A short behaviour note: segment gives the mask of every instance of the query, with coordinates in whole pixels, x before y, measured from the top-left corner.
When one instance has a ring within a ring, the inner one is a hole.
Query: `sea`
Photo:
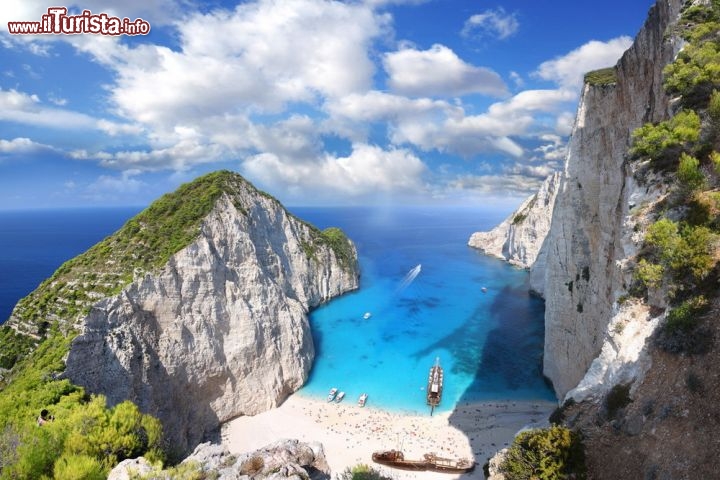
[[[317,356],[308,380],[298,394],[324,400],[331,387],[346,392],[346,402],[355,402],[361,393],[368,393],[368,405],[402,413],[426,412],[425,393],[429,368],[438,361],[444,371],[444,389],[439,411],[451,411],[459,402],[513,400],[555,400],[542,375],[543,324],[544,302],[528,294],[528,273],[466,246],[471,233],[492,228],[511,212],[492,207],[288,207],[295,215],[322,229],[333,226],[341,227],[357,246],[361,271],[360,288],[314,309],[309,316]],[[0,319],[7,320],[15,304],[64,263],[113,232],[141,209],[136,207],[122,208],[0,212]]]

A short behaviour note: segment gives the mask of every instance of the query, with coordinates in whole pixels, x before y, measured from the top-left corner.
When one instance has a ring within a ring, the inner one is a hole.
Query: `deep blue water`
[[[323,398],[333,385],[347,392],[348,401],[355,401],[362,391],[369,394],[368,405],[407,411],[424,411],[425,387],[428,369],[438,356],[445,370],[445,390],[441,409],[448,410],[459,400],[555,399],[542,379],[543,304],[527,294],[527,274],[495,259],[489,258],[466,246],[470,233],[497,225],[509,211],[456,208],[393,208],[384,210],[365,208],[289,208],[293,213],[321,228],[340,226],[356,244],[360,256],[361,288],[311,312],[311,321],[317,356],[311,375],[301,394]],[[15,303],[34,289],[60,265],[119,228],[138,208],[0,212],[0,322],[7,319]],[[408,275],[421,264],[417,276]],[[369,319],[362,318],[365,312],[372,313]]]

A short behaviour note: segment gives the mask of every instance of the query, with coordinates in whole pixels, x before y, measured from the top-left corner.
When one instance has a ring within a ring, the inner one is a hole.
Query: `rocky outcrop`
[[[220,480],[233,480],[292,479],[297,480],[330,479],[330,470],[321,444],[307,444],[294,440],[281,440],[256,451],[237,456],[231,455],[223,446],[207,443],[200,444],[182,463],[178,468],[188,473],[193,472],[197,474],[194,478],[214,478]],[[129,480],[139,475],[149,475],[156,480],[178,478],[170,471],[156,471],[143,457],[138,459],[126,460],[117,465],[110,473],[108,480]]]
[[[634,199],[632,174],[625,161],[633,130],[644,123],[661,121],[669,116],[670,102],[662,87],[662,69],[674,58],[679,46],[666,33],[679,14],[682,0],[661,0],[650,10],[648,19],[632,46],[617,63],[617,83],[608,85],[585,85],[579,107],[547,241],[547,263],[544,276],[544,291],[546,302],[545,322],[544,373],[552,382],[559,399],[579,383],[607,340],[608,325],[615,314],[616,302],[626,287],[626,273],[623,269],[624,260],[633,255],[635,246],[626,240],[632,235],[625,228]]]
[[[84,321],[81,333],[72,343],[64,376],[89,391],[106,395],[111,404],[128,399],[161,420],[170,449],[180,455],[192,448],[222,422],[240,415],[252,415],[276,406],[305,382],[315,354],[307,316],[308,309],[359,286],[355,247],[345,239],[346,259],[317,230],[289,214],[277,201],[249,186],[222,194],[202,222],[197,239],[171,257],[159,271],[137,278],[119,294],[95,304]]]
[[[520,207],[499,225],[489,232],[475,232],[470,238],[468,245],[478,249],[489,255],[505,260],[512,264],[522,268],[531,268],[538,260],[542,244],[549,230],[556,195],[561,173],[557,172],[547,177],[540,187],[539,191],[525,200]],[[544,264],[544,259],[539,259],[540,263]]]

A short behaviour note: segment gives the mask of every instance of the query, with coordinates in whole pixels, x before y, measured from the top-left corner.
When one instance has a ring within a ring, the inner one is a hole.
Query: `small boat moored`
[[[331,388],[327,397],[327,401],[330,402],[334,400],[335,400],[338,390],[337,388]]]
[[[341,391],[337,394],[337,395],[334,402],[339,403],[344,399],[345,395],[345,392]]]
[[[371,312],[365,312],[363,316],[363,318],[367,320],[368,319],[372,316]]]
[[[363,407],[365,406],[368,396],[368,394],[366,393],[362,393],[364,394],[361,394],[358,400],[358,406]]]

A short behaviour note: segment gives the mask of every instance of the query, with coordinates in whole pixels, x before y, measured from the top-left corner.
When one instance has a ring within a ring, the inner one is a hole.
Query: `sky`
[[[68,34],[10,35],[8,22],[41,20],[57,2],[30,0],[1,0],[0,5],[0,209],[143,205],[206,172],[231,169],[288,205],[452,204],[481,205],[520,203],[550,173],[562,167],[585,72],[615,64],[645,21],[652,0],[607,0],[603,2],[507,0],[358,0],[354,1],[288,0],[225,1],[161,0],[88,1],[65,4],[69,15],[100,15],[146,21],[150,32],[136,35]]]

